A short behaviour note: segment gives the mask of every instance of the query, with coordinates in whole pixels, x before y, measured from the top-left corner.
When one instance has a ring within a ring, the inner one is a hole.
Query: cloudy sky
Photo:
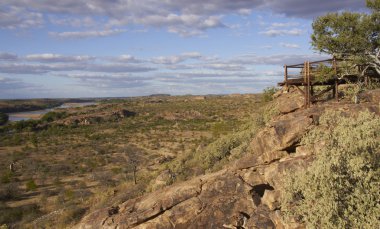
[[[254,93],[262,91],[264,87],[272,86],[282,79],[282,65],[323,58],[320,54],[314,52],[310,46],[311,25],[313,18],[331,11],[352,10],[361,10],[364,6],[364,0],[220,0],[32,0],[0,0],[0,98],[83,97],[129,96],[146,95],[158,93],[181,94],[205,94]]]

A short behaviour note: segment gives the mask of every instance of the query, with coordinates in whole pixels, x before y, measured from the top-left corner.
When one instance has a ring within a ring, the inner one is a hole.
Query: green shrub
[[[7,114],[0,112],[0,125],[2,125],[8,122],[9,118],[9,116]]]
[[[61,119],[67,117],[67,113],[65,112],[54,112],[52,111],[47,113],[40,119],[43,121],[50,122]]]
[[[13,177],[13,172],[12,172],[8,170],[4,172],[3,172],[2,176],[1,174],[0,182],[5,184],[6,183],[10,183],[11,181],[12,175]]]
[[[8,201],[19,197],[20,193],[20,191],[17,184],[15,183],[7,183],[9,184],[4,184],[0,186],[0,201],[3,200]]]
[[[275,87],[269,87],[263,90],[262,101],[264,102],[268,102],[273,100],[273,96],[279,89]]]
[[[337,73],[335,71],[333,67],[328,66],[324,65],[326,64],[320,63],[315,70],[314,77],[313,81],[316,82],[324,82],[328,81],[332,79],[336,76]]]
[[[207,146],[203,153],[199,157],[199,161],[202,166],[202,168],[206,170],[213,167],[217,163],[230,155],[232,150],[240,145],[245,142],[249,141],[256,129],[249,129],[237,133],[233,133],[222,137],[213,142]]]
[[[356,117],[343,117],[339,112],[328,112],[320,118],[320,125],[305,136],[302,142],[309,145],[313,144],[324,145],[316,153],[316,158],[306,171],[296,172],[287,178],[282,204],[282,210],[287,217],[292,217],[299,221],[304,222],[308,228],[380,228],[380,205],[379,201],[380,191],[380,118],[373,113],[363,112]]]
[[[33,179],[32,179],[26,182],[26,190],[29,191],[33,191],[37,189],[37,185]]]

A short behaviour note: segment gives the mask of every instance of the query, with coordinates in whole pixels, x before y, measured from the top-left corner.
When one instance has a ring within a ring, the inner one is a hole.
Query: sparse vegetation
[[[240,95],[236,96],[206,96],[200,99],[192,96],[143,97],[105,101],[95,106],[67,109],[63,111],[49,112],[41,119],[12,122],[0,127],[0,152],[2,156],[0,163],[0,197],[5,215],[9,213],[13,216],[1,222],[16,228],[28,225],[32,227],[66,227],[73,224],[88,211],[124,201],[155,189],[153,185],[156,178],[164,171],[170,170],[174,176],[166,185],[193,177],[198,174],[222,168],[225,163],[238,157],[248,147],[247,140],[254,132],[257,124],[262,125],[264,118],[257,118],[261,122],[248,124],[253,118],[267,114],[259,108],[264,105],[259,95]],[[36,205],[30,210],[20,213],[19,209],[32,203]],[[47,217],[37,218],[43,214]]]
[[[264,102],[268,102],[273,100],[273,96],[279,89],[275,87],[269,87],[265,89],[264,89],[262,97],[262,101]]]

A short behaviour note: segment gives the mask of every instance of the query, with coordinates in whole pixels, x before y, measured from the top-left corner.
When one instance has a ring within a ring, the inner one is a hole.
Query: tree
[[[354,64],[361,64],[365,63],[366,67],[363,71],[363,73],[370,68],[376,71],[380,76],[380,0],[366,0],[367,6],[371,11],[371,13],[356,13],[350,12],[332,13],[316,18],[312,25],[313,29],[313,33],[311,37],[312,41],[312,45],[316,50],[336,56],[341,57],[353,57]]]

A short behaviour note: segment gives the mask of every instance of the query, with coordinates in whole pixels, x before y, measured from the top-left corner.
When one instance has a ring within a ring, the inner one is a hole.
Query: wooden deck
[[[305,107],[310,107],[312,103],[324,94],[330,91],[332,91],[334,97],[338,101],[338,89],[339,85],[347,83],[347,80],[343,79],[338,79],[337,70],[337,60],[335,58],[324,60],[311,62],[307,61],[302,64],[288,65],[284,66],[285,73],[284,74],[284,81],[277,84],[283,87],[288,88],[292,86],[297,88],[305,98]],[[321,81],[316,80],[315,74],[318,74],[317,69],[320,64],[330,67],[335,71],[335,76],[327,80]],[[323,90],[316,94],[313,89],[314,86],[326,86],[326,89]]]

